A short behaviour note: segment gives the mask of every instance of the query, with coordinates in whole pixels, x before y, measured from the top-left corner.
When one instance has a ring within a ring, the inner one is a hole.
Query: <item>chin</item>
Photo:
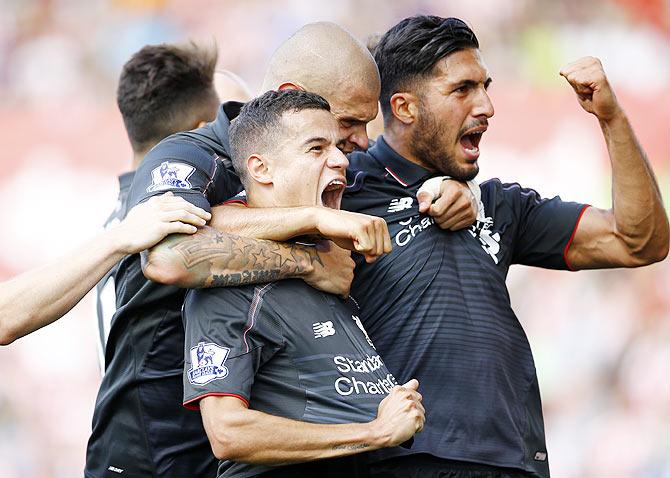
[[[476,164],[463,168],[460,172],[458,179],[462,181],[467,181],[472,180],[478,175],[479,171],[479,166]]]
[[[443,174],[460,181],[468,181],[473,179],[479,174],[479,167],[476,161],[468,163],[464,161],[460,164],[449,163],[444,165],[440,170]]]

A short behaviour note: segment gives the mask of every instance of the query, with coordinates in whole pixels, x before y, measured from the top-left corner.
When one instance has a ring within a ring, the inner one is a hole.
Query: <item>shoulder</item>
[[[233,311],[247,311],[258,294],[259,287],[253,285],[235,286],[232,284],[221,284],[221,286],[189,290],[186,295],[184,303],[184,310],[201,312],[207,309],[207,313],[212,313],[216,314],[225,313],[229,313]]]
[[[382,165],[376,159],[369,149],[368,151],[356,151],[348,155],[349,165],[347,169],[347,185],[346,194],[354,193],[363,189],[364,184],[372,179],[384,177],[385,171]]]
[[[524,199],[539,197],[539,195],[535,190],[524,187],[518,183],[514,182],[503,182],[497,178],[492,178],[480,183],[480,188],[482,195],[482,199],[485,203],[494,203],[499,204],[503,202],[514,204],[518,203]]]
[[[141,165],[159,163],[166,160],[182,161],[199,166],[210,164],[214,164],[217,156],[214,150],[204,143],[195,140],[181,133],[169,137],[164,139],[151,149],[143,161]]]

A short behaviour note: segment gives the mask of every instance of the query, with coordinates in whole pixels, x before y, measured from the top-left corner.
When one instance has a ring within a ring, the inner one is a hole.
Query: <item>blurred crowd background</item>
[[[610,207],[610,168],[597,120],[581,110],[569,86],[557,74],[562,65],[588,54],[600,59],[655,169],[668,208],[670,195],[670,0],[416,0],[322,0],[0,0],[0,220],[0,281],[61,255],[96,233],[116,202],[117,175],[129,168],[132,156],[115,103],[116,82],[123,63],[144,44],[188,40],[219,44],[219,67],[238,73],[257,93],[268,58],[279,43],[308,21],[336,21],[364,41],[371,35],[383,32],[405,16],[427,13],[464,18],[475,30],[494,80],[490,92],[497,112],[481,144],[481,178],[496,177],[535,188],[545,195]],[[670,477],[670,260],[643,269],[569,273],[514,267],[508,281],[514,307],[529,336],[541,385],[551,469],[554,477]],[[96,352],[94,304],[91,295],[61,321],[0,350],[0,477],[60,478],[81,476],[95,395],[100,378]]]

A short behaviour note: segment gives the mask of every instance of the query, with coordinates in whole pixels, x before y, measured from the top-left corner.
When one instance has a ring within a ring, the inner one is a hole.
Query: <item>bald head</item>
[[[263,91],[290,88],[297,88],[316,93],[322,96],[330,103],[332,112],[339,119],[342,135],[346,142],[345,151],[357,148],[363,149],[367,148],[367,135],[364,126],[376,116],[380,87],[379,73],[373,58],[365,46],[348,32],[334,23],[319,22],[305,25],[279,47],[272,56],[263,84]]]
[[[214,72],[214,86],[219,97],[222,102],[233,100],[233,101],[248,102],[253,96],[249,88],[242,78],[228,70],[218,70]]]

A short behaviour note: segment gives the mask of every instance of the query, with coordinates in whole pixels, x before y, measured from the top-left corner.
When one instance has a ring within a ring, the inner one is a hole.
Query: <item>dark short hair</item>
[[[381,91],[380,100],[382,112],[385,118],[390,118],[391,111],[390,100],[393,94],[411,88],[416,80],[430,75],[436,62],[454,52],[470,48],[479,48],[479,43],[473,31],[461,19],[426,15],[405,18],[384,34],[375,48],[375,57],[381,77]]]
[[[232,123],[229,132],[229,138],[231,149],[231,158],[236,171],[244,185],[248,187],[248,178],[246,160],[251,154],[261,152],[271,146],[274,141],[282,132],[282,119],[284,114],[298,112],[304,110],[321,110],[330,111],[330,105],[324,98],[317,94],[300,90],[289,89],[280,91],[269,91],[245,104],[238,116]]]
[[[213,83],[213,77],[218,55],[216,47],[202,48],[193,43],[183,45],[162,44],[145,46],[133,55],[123,67],[120,77],[117,92],[117,104],[122,116],[128,136],[134,151],[142,151],[151,147],[162,139],[174,133],[192,128],[214,101],[219,102]]]

